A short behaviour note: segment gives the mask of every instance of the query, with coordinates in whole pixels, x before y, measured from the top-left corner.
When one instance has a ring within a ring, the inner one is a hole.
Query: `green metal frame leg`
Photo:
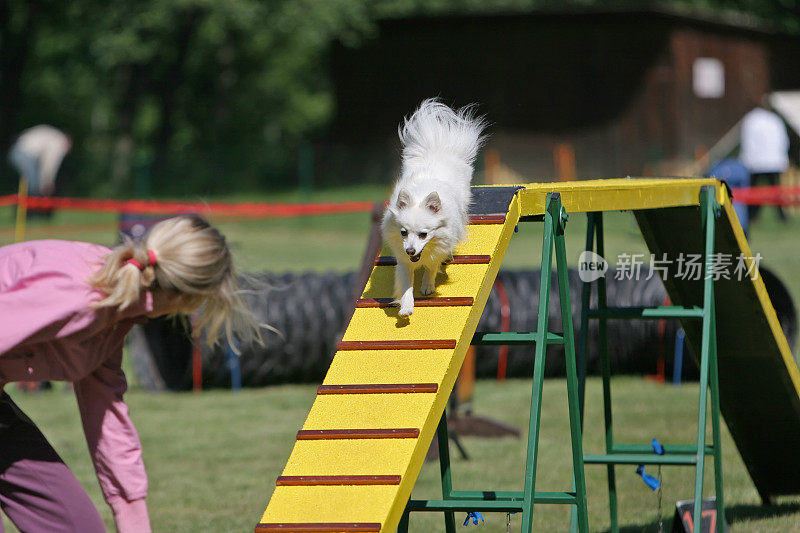
[[[715,476],[715,490],[717,494],[717,523],[722,523],[719,518],[724,518],[724,499],[722,491],[721,444],[719,424],[720,411],[719,407],[716,338],[716,318],[711,256],[715,248],[715,221],[718,209],[714,187],[707,187],[702,190],[700,202],[705,236],[704,281],[704,312],[702,330],[698,424],[697,455],[694,506],[694,520],[697,525],[697,530],[702,530],[702,509],[707,418],[708,396],[708,389],[711,388],[711,413]]]
[[[710,359],[711,375],[711,395],[712,417],[712,431],[714,458],[715,483],[717,518],[717,524],[726,524],[724,503],[723,480],[722,457],[720,422],[719,388],[718,379],[718,371],[716,341],[716,320],[714,320],[712,330],[712,337],[714,344]]]
[[[553,215],[553,196],[548,194],[544,220],[543,240],[538,310],[545,310],[538,313],[537,328],[537,334],[538,338],[535,347],[535,354],[532,387],[530,416],[528,436],[524,490],[524,509],[522,518],[521,531],[527,533],[532,531],[533,508],[537,465],[542,393],[545,358],[547,345],[546,339],[548,328],[548,314],[552,267],[553,244],[554,230],[556,219]],[[558,206],[557,217],[560,210],[560,200]]]
[[[698,427],[697,442],[695,492],[694,501],[694,521],[697,525],[697,530],[702,532],[702,508],[705,452],[707,412],[708,368],[708,354],[707,335],[703,335],[703,351],[702,349],[699,401]]]
[[[589,327],[589,312],[591,300],[592,286],[590,282],[583,282],[581,288],[581,297],[580,334],[578,344],[578,350],[576,355],[578,379],[579,405],[580,409],[581,427],[583,427],[585,404],[585,389],[587,369],[587,355]],[[595,213],[590,211],[587,215],[587,230],[585,251],[593,251],[594,247],[595,225]]]
[[[608,353],[607,321],[605,317],[599,317],[599,325],[598,332],[602,378],[605,442],[606,454],[611,453],[614,445],[613,440],[613,422],[610,377],[610,364]],[[578,370],[581,425],[583,424],[585,399],[585,383],[589,322],[589,313],[591,301],[591,283],[584,283],[582,288],[581,307],[581,332],[579,348],[577,359],[579,365]],[[603,212],[589,212],[587,216],[586,251],[593,251],[596,241],[596,254],[604,257]],[[610,531],[619,532],[618,522],[615,471],[613,464],[609,463],[607,467],[607,481],[609,500]],[[600,277],[597,281],[597,309],[604,310],[607,306],[605,277]],[[573,511],[573,530],[577,516]]]
[[[592,287],[591,282],[583,282],[581,288],[581,299],[580,332],[576,357],[578,378],[578,392],[581,429],[583,431],[585,407],[585,390],[587,370],[587,353],[589,330],[589,313],[591,301]],[[595,233],[595,220],[599,213],[589,212],[587,216],[587,226],[585,251],[594,251]],[[577,531],[578,523],[577,507],[573,506],[571,513],[570,526],[571,533]]]
[[[710,304],[712,309],[710,335],[710,351],[709,355],[712,423],[712,432],[714,459],[717,524],[726,524],[724,501],[721,434],[720,427],[720,418],[721,414],[719,396],[718,362],[717,345],[716,312],[715,300],[711,300]],[[719,208],[714,195],[714,190],[710,189],[708,201],[713,216],[712,221],[716,216],[716,212]]]
[[[443,499],[447,500],[451,497],[452,487],[452,480],[450,467],[449,440],[448,428],[446,414],[446,409],[442,414],[437,431],[437,435],[439,454],[440,470]],[[445,527],[447,533],[455,533],[455,516],[453,511],[444,511]]]
[[[559,213],[555,236],[555,245],[561,315],[563,328],[570,425],[573,466],[573,488],[576,498],[576,503],[573,507],[577,513],[577,522],[578,530],[582,532],[588,532],[588,521],[582,443],[582,429],[581,412],[579,398],[578,375],[574,342],[574,334],[564,233],[564,228],[567,216],[558,202]]]
[[[601,316],[598,329],[603,391],[604,425],[606,453],[611,453],[614,447],[613,430],[613,415],[612,408],[610,359],[608,349],[607,319]],[[615,533],[619,532],[615,468],[614,464],[608,463],[607,468],[607,481],[609,501],[610,532]],[[594,214],[594,227],[596,240],[597,254],[603,257],[605,253],[604,248],[604,228],[602,211]],[[600,311],[607,309],[607,292],[605,276],[597,280],[597,306]]]

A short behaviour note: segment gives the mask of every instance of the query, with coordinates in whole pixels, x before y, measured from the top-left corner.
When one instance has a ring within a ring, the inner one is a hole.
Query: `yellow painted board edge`
[[[710,178],[678,178],[674,179],[612,179],[546,184],[529,184],[520,192],[521,204],[521,216],[532,216],[543,215],[547,193],[560,193],[562,197],[562,204],[568,213],[595,211],[617,211],[662,208],[699,204],[699,191],[704,186],[715,186],[719,201],[722,187],[718,180]]]
[[[396,530],[425,459],[428,450],[446,405],[485,305],[506,251],[520,217],[520,204],[519,195],[515,195],[512,199],[503,229],[499,237],[488,269],[476,296],[472,311],[457,343],[448,369],[423,426],[406,473],[402,477],[396,497],[381,528],[381,532],[392,532]]]
[[[755,279],[751,279],[761,306],[773,335],[776,341],[784,363],[797,393],[800,397],[800,371],[792,354],[786,338],[766,289],[760,273]],[[734,236],[743,255],[747,258],[752,258],[753,254],[726,190],[724,186],[719,186],[724,199],[720,203],[730,221]]]

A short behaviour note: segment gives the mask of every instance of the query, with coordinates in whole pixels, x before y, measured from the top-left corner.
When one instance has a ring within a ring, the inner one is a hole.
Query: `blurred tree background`
[[[333,89],[328,74],[327,54],[333,39],[354,47],[376,31],[374,22],[380,18],[425,14],[523,10],[595,4],[641,6],[642,2],[525,0],[169,0],[129,0],[106,3],[98,0],[0,0],[0,150],[4,156],[20,130],[41,123],[49,123],[72,135],[75,145],[67,163],[62,193],[99,196],[132,196],[202,194],[294,187],[297,181],[297,153],[305,143],[323,133],[333,114]],[[791,0],[672,0],[689,8],[740,12],[790,32],[798,29],[798,12]],[[0,165],[0,193],[15,190],[15,177],[7,164]]]

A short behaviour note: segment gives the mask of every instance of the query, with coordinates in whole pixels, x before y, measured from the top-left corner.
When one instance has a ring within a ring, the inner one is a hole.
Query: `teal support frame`
[[[562,206],[559,193],[547,194],[543,233],[542,261],[539,294],[539,313],[536,331],[527,333],[475,333],[473,344],[519,344],[535,345],[534,365],[524,485],[523,491],[460,491],[452,489],[446,415],[442,415],[437,432],[443,500],[409,500],[398,528],[401,533],[407,533],[410,512],[428,511],[444,512],[446,533],[455,533],[454,511],[509,512],[522,514],[522,533],[532,532],[534,504],[567,504],[572,506],[577,530],[588,533],[588,515],[585,484],[580,412],[580,391],[575,354],[574,336],[565,242],[565,227],[568,217]],[[536,492],[535,487],[537,468],[542,396],[546,350],[548,345],[563,345],[565,354],[572,457],[572,490],[563,492]],[[548,315],[554,253],[564,331],[561,336],[548,331]]]
[[[713,187],[704,187],[701,192],[700,207],[704,237],[704,260],[703,305],[699,307],[662,306],[653,308],[624,308],[608,307],[607,302],[605,277],[597,279],[597,308],[591,309],[591,283],[584,283],[582,289],[581,326],[577,359],[581,418],[583,423],[584,413],[585,383],[589,320],[597,318],[602,379],[605,446],[605,455],[584,455],[585,464],[606,464],[609,499],[610,531],[619,532],[615,465],[628,464],[684,465],[695,467],[694,510],[701,509],[706,455],[714,455],[717,524],[725,524],[720,425],[720,417],[714,288],[711,257],[715,249],[715,222],[720,210]],[[695,445],[664,445],[664,455],[654,455],[650,444],[620,444],[615,442],[611,390],[611,371],[608,350],[607,319],[667,319],[702,320],[702,338],[699,362],[700,371],[697,436]],[[588,213],[586,249],[604,257],[603,220],[601,212]],[[706,444],[706,431],[709,417],[711,421],[713,443]],[[702,529],[702,513],[695,512],[697,531]],[[708,413],[709,389],[711,409]]]

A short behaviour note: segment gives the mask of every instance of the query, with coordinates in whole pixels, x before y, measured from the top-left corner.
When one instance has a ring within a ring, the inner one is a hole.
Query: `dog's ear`
[[[441,208],[441,201],[439,196],[437,192],[432,192],[425,198],[424,203],[425,207],[429,209],[434,213],[438,213]]]
[[[411,201],[410,193],[405,189],[401,189],[398,195],[396,203],[397,208],[402,209],[407,207],[410,205]]]

